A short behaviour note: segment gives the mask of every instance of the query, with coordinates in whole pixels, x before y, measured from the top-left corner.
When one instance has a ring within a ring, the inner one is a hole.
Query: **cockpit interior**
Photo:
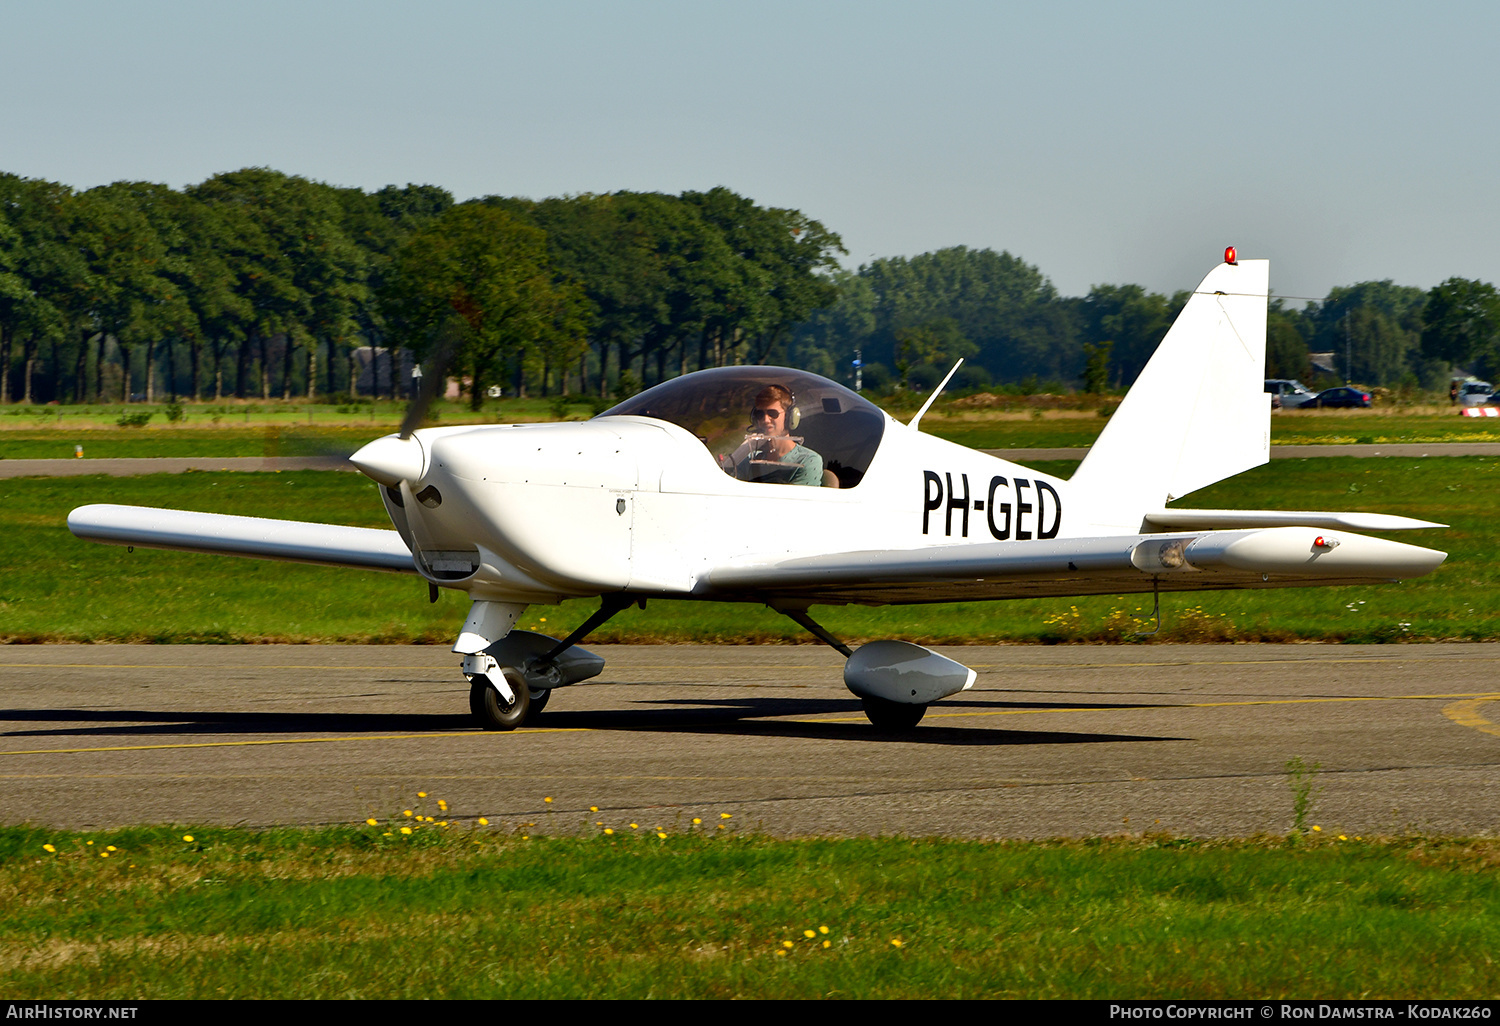
[[[851,488],[858,486],[871,464],[885,428],[885,414],[858,394],[828,379],[802,371],[767,366],[742,366],[711,369],[669,380],[620,403],[598,416],[644,416],[672,423],[694,434],[724,471],[742,479],[774,483],[817,483],[824,487]],[[779,395],[778,387],[791,394],[791,408],[786,410],[781,434],[788,435],[794,451],[778,458],[774,441],[754,413],[757,405],[766,405],[769,396]],[[822,459],[816,478],[798,480],[799,472],[790,465],[793,458],[812,463],[806,449]]]

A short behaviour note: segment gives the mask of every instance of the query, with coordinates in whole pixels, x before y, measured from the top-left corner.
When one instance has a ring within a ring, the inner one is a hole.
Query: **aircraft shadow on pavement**
[[[752,697],[723,699],[652,699],[639,704],[670,706],[674,708],[582,711],[556,710],[543,714],[536,726],[621,731],[647,731],[920,744],[989,746],[1179,740],[1183,738],[1117,734],[1016,730],[1005,728],[949,725],[936,718],[944,712],[962,709],[1065,709],[1079,707],[1077,703],[1032,703],[968,701],[945,701],[930,708],[927,719],[913,731],[883,731],[866,722],[858,699],[810,699],[790,697]],[[778,717],[847,716],[839,721],[786,720]],[[1143,704],[1102,705],[1091,703],[1086,708],[1152,708]]]
[[[883,731],[866,722],[858,699],[813,699],[790,697],[751,697],[727,699],[650,699],[632,708],[597,710],[553,709],[539,717],[534,727],[625,732],[665,732],[940,745],[996,746],[1178,740],[1183,738],[1142,735],[1006,729],[993,726],[950,725],[941,721],[942,714],[963,709],[1149,709],[1152,705],[1049,702],[1031,703],[958,700],[935,705],[924,723],[912,731]],[[150,739],[211,735],[406,734],[467,732],[475,727],[468,713],[292,713],[229,711],[99,710],[71,709],[29,710],[0,710],[0,724],[45,723],[45,728],[0,730],[0,737]],[[840,721],[816,721],[783,717],[844,716]]]
[[[211,734],[414,733],[459,731],[474,728],[473,717],[467,713],[424,714],[416,713],[293,713],[220,711],[109,710],[60,709],[54,710],[0,710],[0,723],[39,722],[54,724],[72,722],[75,726],[3,731],[2,737],[84,736],[113,737],[154,737]]]

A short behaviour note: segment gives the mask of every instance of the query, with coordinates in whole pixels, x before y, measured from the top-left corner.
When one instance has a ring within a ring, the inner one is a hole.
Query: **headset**
[[[796,393],[789,386],[773,384],[761,387],[762,392],[769,387],[777,387],[787,392],[790,397],[790,404],[786,411],[786,428],[789,433],[799,428],[802,414],[797,403]]]

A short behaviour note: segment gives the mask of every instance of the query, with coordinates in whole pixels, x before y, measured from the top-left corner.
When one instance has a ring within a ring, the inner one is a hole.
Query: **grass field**
[[[244,404],[213,407],[184,407],[183,420],[172,424],[158,411],[143,427],[118,427],[116,422],[122,414],[151,412],[152,407],[13,407],[0,416],[0,458],[73,458],[76,446],[82,446],[85,458],[313,455],[328,453],[346,455],[374,437],[395,430],[405,407],[387,402],[344,407],[295,404]],[[1462,418],[1445,409],[1423,406],[1399,409],[1287,411],[1272,416],[1273,445],[1471,441],[1500,443],[1500,420]],[[1088,447],[1108,422],[1095,411],[1040,407],[1028,411],[970,410],[941,401],[922,421],[925,431],[974,448]],[[437,404],[438,424],[547,421],[558,419],[549,399],[508,399],[489,402],[478,415],[457,404]],[[571,419],[587,418],[592,408],[574,403],[564,413]],[[915,411],[893,403],[894,416],[906,422]]]
[[[432,799],[413,799],[435,822],[401,817],[358,827],[258,832],[215,828],[140,828],[109,833],[69,834],[22,827],[0,828],[0,989],[8,999],[337,998],[808,998],[1057,997],[1080,998],[1491,998],[1500,988],[1500,841],[1277,837],[1213,842],[1156,837],[1041,843],[993,843],[892,838],[779,841],[717,829],[721,822],[629,825],[608,820],[581,836],[546,836],[546,824],[483,825],[451,819]]]
[[[75,540],[65,529],[66,514],[77,505],[105,501],[388,528],[373,485],[355,474],[303,472],[279,474],[196,473],[135,478],[0,479],[0,640],[15,642],[76,641],[222,642],[244,641],[450,643],[467,609],[462,595],[449,592],[429,606],[423,581],[403,576],[98,545]],[[1353,509],[1407,514],[1453,525],[1445,530],[1408,533],[1399,538],[1450,551],[1449,562],[1427,578],[1396,585],[1165,596],[1162,641],[1370,641],[1492,639],[1500,635],[1500,529],[1494,517],[1500,458],[1467,457],[1416,459],[1318,459],[1279,461],[1188,497],[1193,506],[1257,508]],[[925,643],[1132,641],[1150,611],[1149,597],[1108,597],[895,607],[820,607],[814,615],[849,639],[900,638]],[[788,620],[760,606],[652,601],[647,610],[626,611],[592,636],[595,642],[805,642],[808,635]],[[591,613],[594,602],[530,608],[521,626],[560,636]],[[1066,476],[1071,463],[1044,467]]]
[[[1452,442],[1500,442],[1500,420],[1464,418],[1445,414],[1383,413],[1371,410],[1320,410],[1274,414],[1271,421],[1272,445],[1433,443]],[[921,422],[924,430],[972,448],[1086,447],[1092,444],[1107,421],[1091,414],[1056,413],[1043,416],[997,415],[940,416]]]

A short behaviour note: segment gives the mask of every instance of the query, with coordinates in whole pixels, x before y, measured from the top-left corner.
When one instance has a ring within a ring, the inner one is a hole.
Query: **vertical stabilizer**
[[[1183,495],[1266,462],[1269,458],[1270,398],[1264,391],[1265,341],[1268,288],[1268,260],[1247,260],[1220,264],[1202,280],[1071,480],[1070,492],[1089,510],[1089,519],[1099,526],[1138,532],[1144,515]]]

